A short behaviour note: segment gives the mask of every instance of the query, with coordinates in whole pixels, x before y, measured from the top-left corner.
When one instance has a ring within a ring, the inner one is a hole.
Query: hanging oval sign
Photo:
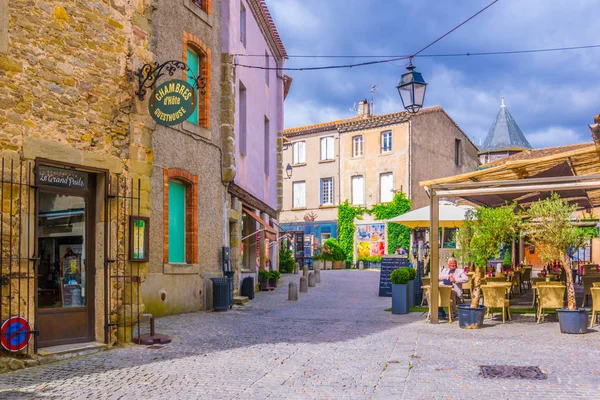
[[[196,91],[192,85],[182,80],[170,80],[159,85],[154,91],[149,101],[149,111],[153,119],[158,123],[162,125],[171,126],[181,123],[189,118],[195,111],[197,102]]]

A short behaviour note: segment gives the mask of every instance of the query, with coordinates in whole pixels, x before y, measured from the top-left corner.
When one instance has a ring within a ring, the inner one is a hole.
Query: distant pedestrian
[[[395,254],[398,255],[404,255],[408,254],[406,250],[400,247],[397,247],[395,251]]]

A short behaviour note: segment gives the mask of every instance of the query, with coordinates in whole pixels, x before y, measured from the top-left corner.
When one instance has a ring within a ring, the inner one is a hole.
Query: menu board
[[[390,279],[390,273],[396,269],[408,266],[408,259],[406,255],[387,255],[389,256],[382,257],[380,275],[379,293],[379,297],[392,297],[392,287]]]
[[[299,265],[301,269],[304,265],[304,232],[296,232],[295,235],[295,260]]]

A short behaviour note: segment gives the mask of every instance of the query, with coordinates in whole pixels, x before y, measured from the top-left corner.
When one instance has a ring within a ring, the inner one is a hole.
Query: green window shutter
[[[186,188],[184,184],[173,181],[169,181],[168,192],[168,240],[169,262],[176,263],[185,263],[185,220]]]
[[[199,75],[199,58],[197,54],[191,50],[187,50],[187,64],[193,73],[189,71],[187,73],[187,82],[194,86],[196,83],[194,79]],[[189,117],[187,121],[193,124],[198,125],[198,107],[196,107],[193,114]],[[197,104],[199,104],[198,92],[196,89],[196,96]]]

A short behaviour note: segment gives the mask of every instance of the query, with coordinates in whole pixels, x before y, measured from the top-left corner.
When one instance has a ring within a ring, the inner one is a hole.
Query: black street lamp
[[[401,77],[397,88],[404,107],[409,112],[414,113],[418,112],[423,106],[426,88],[427,84],[420,73],[416,71],[411,60],[407,68],[408,72],[404,73]]]
[[[292,175],[292,168],[291,164],[288,163],[285,169],[286,175],[287,175],[287,179],[290,179]]]
[[[412,246],[412,257],[416,259],[418,255],[418,249],[419,247],[417,242],[414,242]]]
[[[428,258],[430,253],[430,247],[426,242],[423,246],[423,256],[424,258]]]

